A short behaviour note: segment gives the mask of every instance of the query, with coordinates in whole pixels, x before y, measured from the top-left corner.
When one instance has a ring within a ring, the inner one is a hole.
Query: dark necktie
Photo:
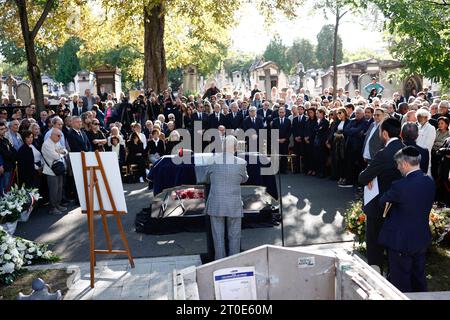
[[[284,118],[282,118],[281,121],[281,126],[285,125],[284,124]]]
[[[199,113],[199,119],[202,120],[202,115],[203,114]]]
[[[252,118],[253,126],[254,128],[255,126],[255,118]]]

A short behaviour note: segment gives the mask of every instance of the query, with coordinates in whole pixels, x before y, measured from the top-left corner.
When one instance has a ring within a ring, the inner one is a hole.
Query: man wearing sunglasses
[[[57,175],[52,168],[53,164],[58,161],[62,161],[67,168],[64,158],[68,153],[68,152],[59,142],[62,136],[62,131],[54,127],[48,139],[44,141],[41,152],[44,159],[44,167],[43,172],[47,177],[47,178],[49,188],[50,208],[49,214],[60,215],[68,209],[62,205],[64,174],[60,175]]]

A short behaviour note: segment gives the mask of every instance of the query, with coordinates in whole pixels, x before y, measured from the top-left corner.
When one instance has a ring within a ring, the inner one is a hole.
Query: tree
[[[25,48],[28,66],[27,67],[32,86],[36,104],[39,109],[44,107],[44,98],[41,74],[37,61],[35,46],[35,38],[50,11],[55,4],[55,0],[47,0],[41,15],[39,19],[31,29],[30,24],[26,0],[15,0],[18,9],[21,27]]]
[[[219,3],[214,0],[150,0],[128,1],[125,7],[122,0],[102,0],[103,6],[114,11],[116,22],[124,26],[132,25],[143,26],[144,76],[144,86],[159,91],[167,87],[167,66],[174,68],[181,65],[171,65],[171,58],[175,61],[183,61],[200,62],[200,71],[219,65],[220,61],[226,57],[226,50],[229,39],[227,33],[233,25],[234,12],[247,0],[223,0]],[[263,0],[258,2],[258,6],[263,14],[268,17],[277,12],[282,12],[288,17],[295,17],[295,10],[304,0]],[[168,28],[178,24],[179,32],[167,34]],[[170,47],[166,46],[166,41],[171,41],[175,44]],[[172,49],[171,55],[165,53]],[[187,22],[180,25],[179,21]],[[180,43],[185,45],[178,46]]]
[[[389,33],[390,51],[395,58],[403,62],[404,68],[401,75],[405,77],[415,74],[420,74],[431,79],[436,79],[445,87],[450,87],[450,30],[449,26],[450,6],[450,2],[442,0],[426,1],[400,0],[370,0],[377,5],[386,18],[384,28]]]
[[[283,44],[281,39],[279,35],[275,35],[270,41],[265,50],[263,56],[266,61],[272,61],[276,63],[284,72],[289,72],[289,65],[286,57],[286,53],[287,47]]]
[[[41,73],[41,66],[47,66],[53,73],[55,64],[47,62],[51,60],[56,60],[54,55],[58,46],[74,33],[79,32],[76,19],[82,12],[86,4],[86,0],[43,0],[37,1],[15,0],[0,0],[2,7],[2,13],[0,16],[0,43],[3,51],[5,44],[12,43],[16,46],[18,54],[26,57],[28,75],[31,82],[36,103],[38,108],[43,108],[43,91]],[[46,63],[39,63],[39,53],[40,47],[43,51],[43,56],[49,57]],[[72,12],[71,16],[67,16],[67,12]]]
[[[359,8],[366,8],[365,1],[359,0],[321,0],[316,2],[315,7],[317,9],[323,10],[325,17],[330,13],[334,19],[334,25],[332,25],[333,35],[332,41],[333,45],[332,57],[333,67],[333,99],[336,99],[337,93],[337,64],[341,63],[343,58],[342,49],[342,41],[338,35],[339,27],[343,19],[346,14],[352,11],[356,12]],[[319,45],[316,51],[319,52]]]
[[[234,53],[230,53],[229,57],[225,60],[223,65],[225,71],[231,78],[232,72],[237,71],[238,71],[242,72],[243,76],[246,74],[251,66],[255,59],[255,56],[253,55],[240,52],[236,52]]]
[[[316,58],[319,67],[326,68],[333,64],[334,58],[334,26],[330,24],[323,26],[320,32],[318,33],[317,38]],[[342,39],[338,34],[336,44],[336,63],[338,64],[342,63],[343,57],[343,52]]]
[[[295,39],[291,47],[287,49],[286,55],[288,66],[290,73],[296,73],[296,66],[300,61],[306,70],[311,68],[315,68],[317,64],[316,60],[315,51],[314,45],[310,41],[306,39]]]
[[[66,85],[71,82],[72,82],[75,76],[80,69],[80,62],[77,54],[79,50],[81,45],[81,41],[77,38],[73,37],[73,38],[68,39],[58,53],[57,64],[58,66],[56,74],[56,80]]]

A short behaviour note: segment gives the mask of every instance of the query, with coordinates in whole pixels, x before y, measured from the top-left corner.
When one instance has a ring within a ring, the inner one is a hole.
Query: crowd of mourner
[[[44,102],[45,108],[39,112],[33,102],[27,106],[22,106],[19,99],[12,103],[4,97],[0,108],[0,194],[6,193],[13,184],[39,188],[44,202],[49,202],[52,214],[62,214],[66,209],[66,202],[77,198],[68,153],[86,151],[112,151],[116,153],[121,168],[134,167],[139,182],[144,182],[150,168],[162,155],[170,154],[183,137],[178,130],[183,129],[193,132],[196,122],[201,123],[203,130],[215,128],[223,135],[253,129],[258,133],[262,129],[270,130],[278,129],[279,154],[291,156],[280,158],[280,173],[286,173],[290,168],[294,173],[333,179],[339,187],[358,187],[358,176],[383,146],[378,130],[381,122],[388,118],[398,119],[402,126],[400,137],[405,145],[416,146],[421,154],[421,169],[433,178],[437,187],[436,201],[450,205],[449,186],[450,149],[449,126],[450,117],[448,100],[433,97],[427,88],[413,96],[406,98],[397,93],[390,97],[383,97],[383,86],[375,80],[365,88],[367,95],[356,90],[353,96],[339,87],[334,100],[332,88],[326,88],[321,96],[310,96],[304,90],[280,92],[274,87],[268,96],[256,86],[247,94],[236,91],[231,94],[222,92],[214,84],[202,95],[185,95],[180,91],[175,93],[168,89],[161,93],[146,91],[132,101],[123,93],[118,97],[101,89],[99,95],[94,95],[87,89],[82,96],[75,94],[68,99],[61,98],[58,105],[50,105],[47,98]],[[54,170],[55,161],[63,162],[66,170],[63,174]]]

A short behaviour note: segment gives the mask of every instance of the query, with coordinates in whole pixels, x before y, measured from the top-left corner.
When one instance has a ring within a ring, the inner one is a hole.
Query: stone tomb
[[[20,83],[17,87],[16,92],[17,99],[19,99],[22,101],[22,105],[26,106],[30,104],[32,97],[32,92],[31,88],[28,84],[24,83]]]
[[[180,300],[215,300],[215,294],[213,276],[214,271],[225,268],[254,267],[256,280],[257,300],[408,300],[408,298],[362,260],[356,256],[347,254],[344,250],[325,252],[316,250],[312,251],[300,248],[288,248],[269,245],[264,245],[251,250],[197,267],[190,267],[179,271],[175,270],[173,275],[174,291],[174,298]]]

